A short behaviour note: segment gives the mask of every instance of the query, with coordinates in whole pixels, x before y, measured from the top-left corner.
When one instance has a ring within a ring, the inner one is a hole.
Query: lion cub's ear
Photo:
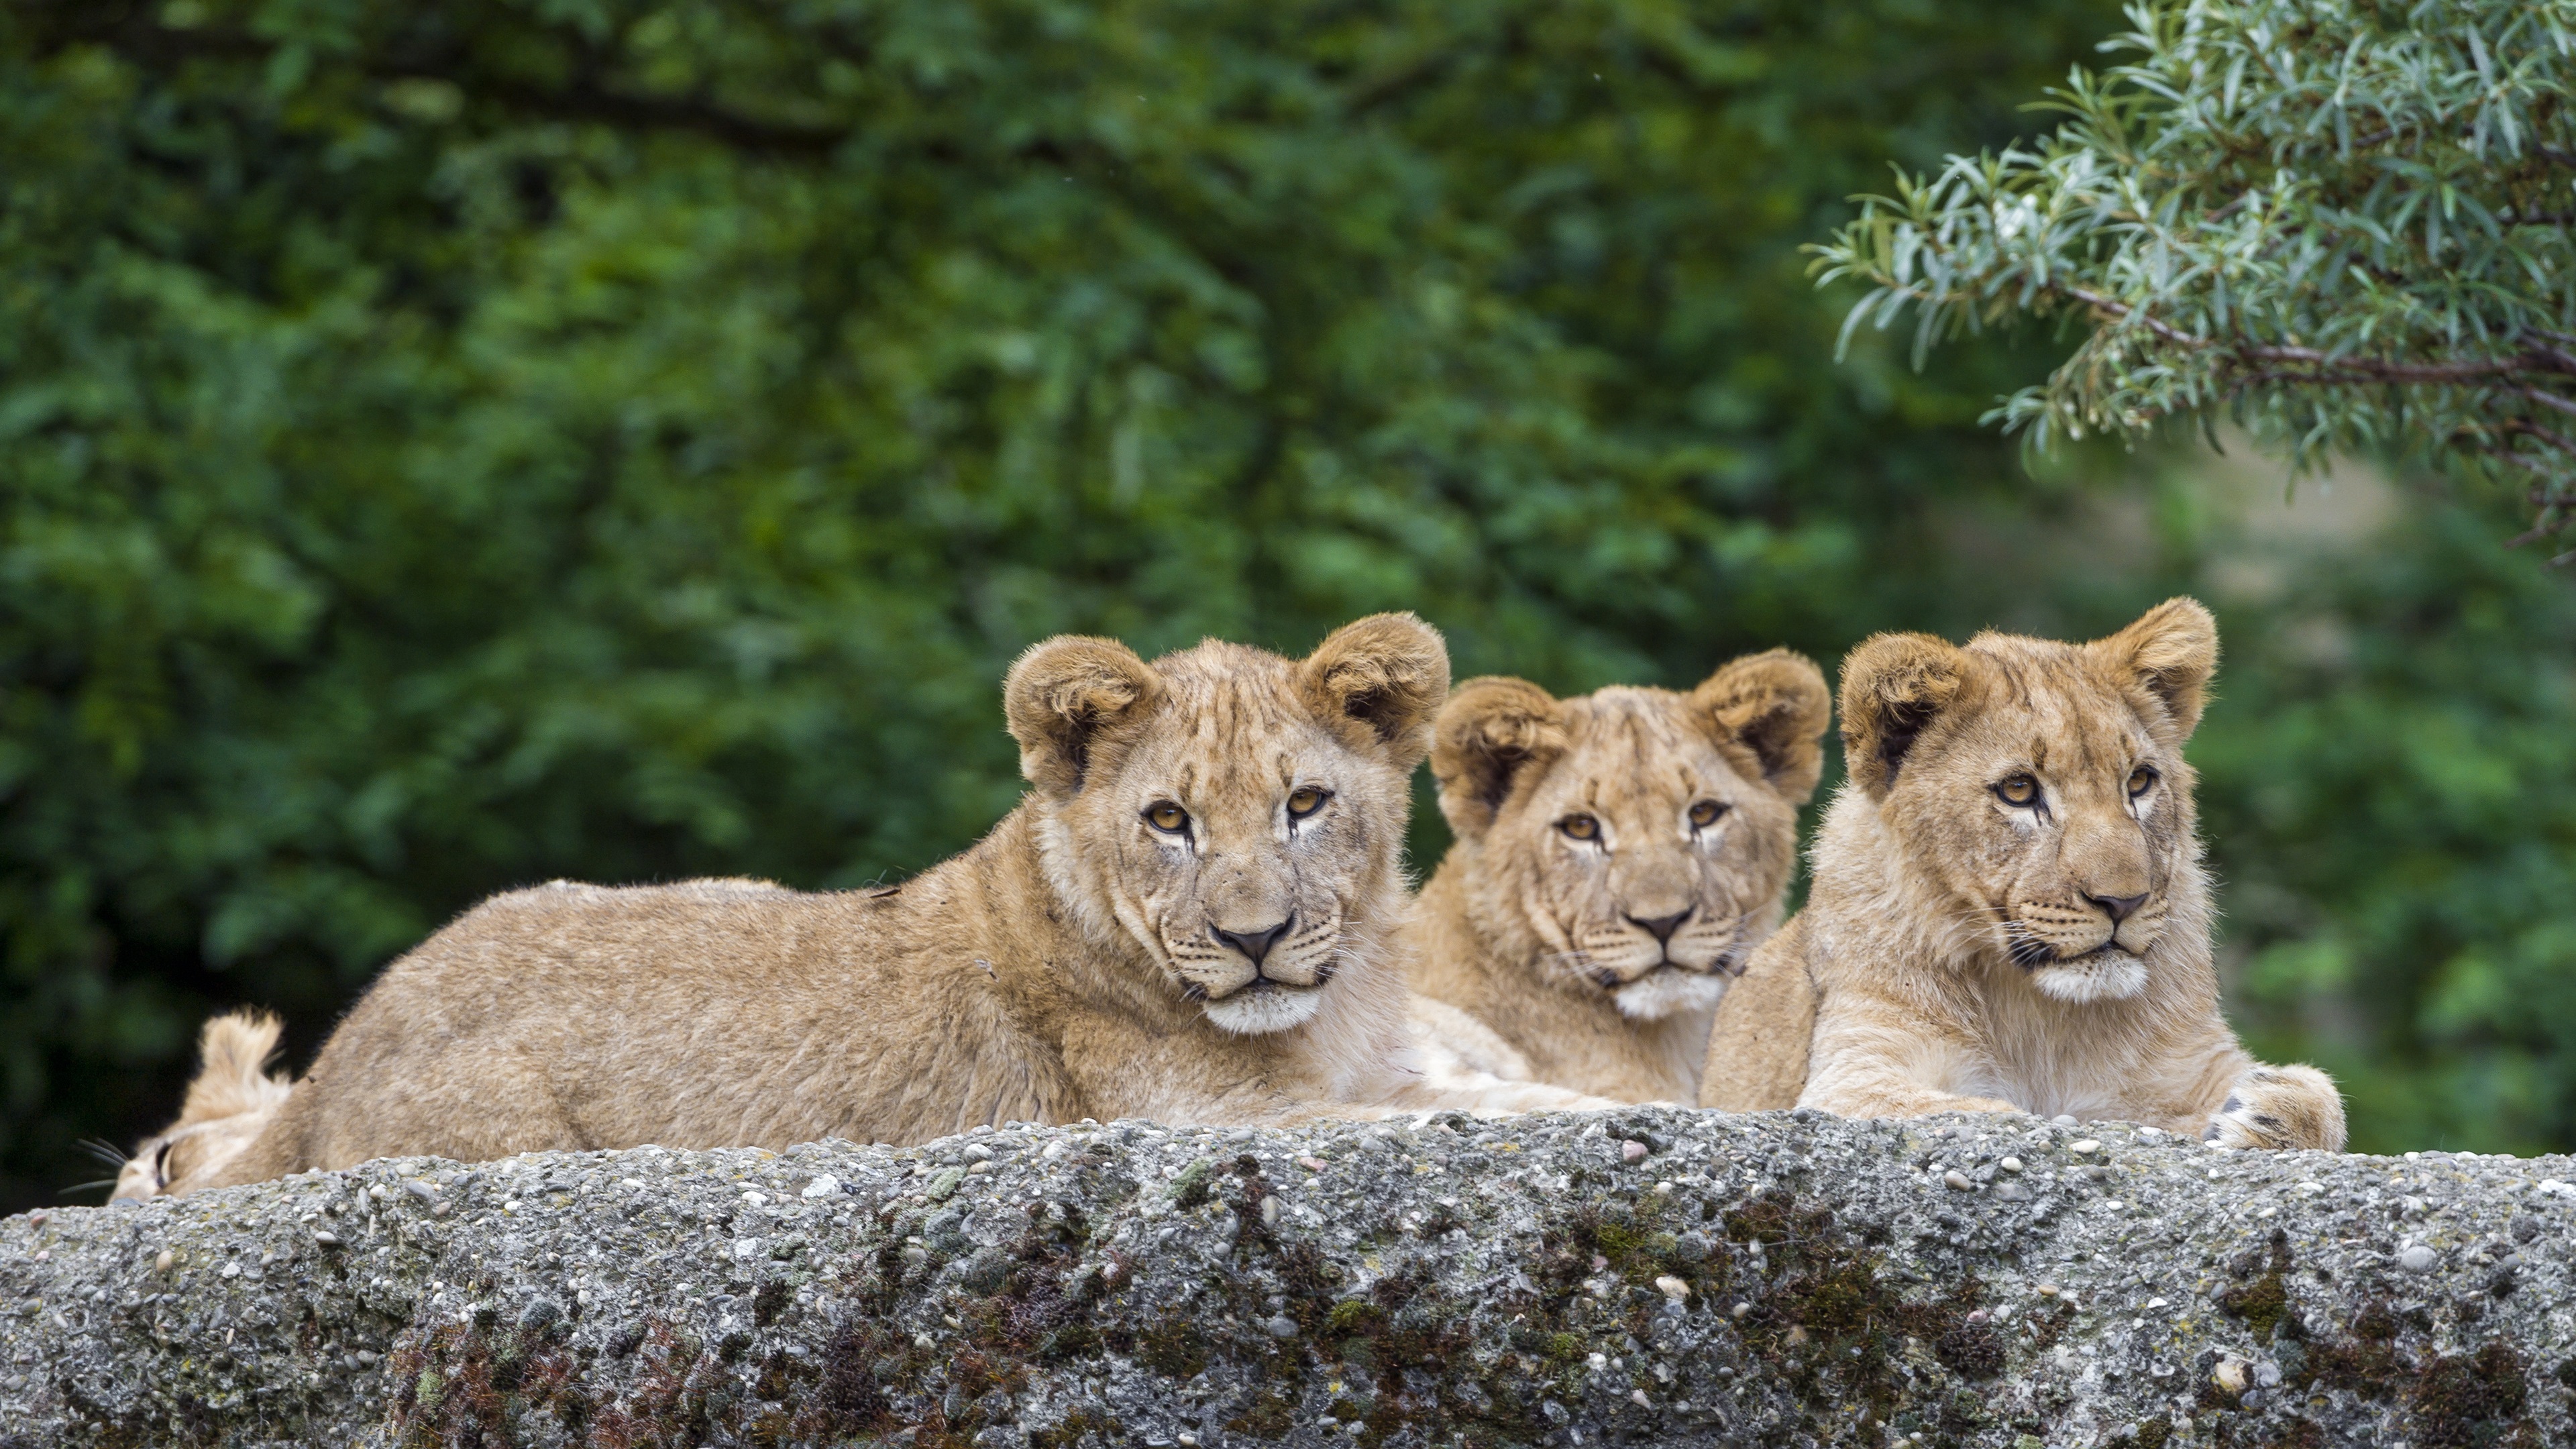
[[[2204,708],[2206,687],[2219,659],[2215,619],[2207,608],[2189,597],[2177,597],[2157,606],[2119,633],[2085,646],[2087,651],[2115,670],[2125,672],[2136,686],[2163,704],[2185,739],[2194,731]]]
[[[1558,717],[1558,702],[1540,687],[1517,678],[1485,677],[1470,681],[1459,688],[1439,714],[1431,760],[1442,812],[1460,838],[1477,838],[1489,828],[1522,769],[1554,758],[1566,748],[1567,738]]]
[[[1097,745],[1115,736],[1124,722],[1139,717],[1161,688],[1158,676],[1126,645],[1111,639],[1067,635],[1032,645],[1012,666],[1004,685],[1007,726],[1021,748],[1021,771],[1032,784],[1051,792],[1068,794],[1080,791]]]
[[[1917,737],[1955,697],[1967,679],[1966,652],[1936,637],[1918,633],[1890,633],[1873,636],[1850,651],[1842,662],[1840,706],[1846,765],[1853,780],[1874,799],[1884,799]]]
[[[1409,612],[1372,615],[1344,626],[1328,636],[1298,668],[1298,686],[1313,708],[1356,748],[1382,754],[1401,771],[1410,772],[1430,749],[1430,724],[1448,694],[1451,664],[1440,633]]]
[[[1753,752],[1770,787],[1785,798],[1801,804],[1812,795],[1822,771],[1821,739],[1830,721],[1831,698],[1820,669],[1810,659],[1784,648],[1736,659],[1719,668],[1691,694],[1694,704],[1707,712],[1725,738],[1737,741]]]

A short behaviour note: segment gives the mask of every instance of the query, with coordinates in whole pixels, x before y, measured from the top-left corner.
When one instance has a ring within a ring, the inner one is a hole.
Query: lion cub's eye
[[[1710,800],[1701,800],[1693,804],[1688,811],[1689,822],[1696,829],[1703,829],[1715,823],[1723,814],[1727,808],[1723,803]]]
[[[1559,827],[1568,837],[1586,842],[1594,839],[1599,835],[1599,826],[1596,818],[1586,814],[1574,814],[1559,821]]]
[[[2009,805],[2024,807],[2031,805],[2038,799],[2040,791],[2037,781],[2027,774],[2017,774],[2003,780],[1993,787],[1999,798]]]
[[[2150,767],[2142,765],[2134,769],[2127,782],[2127,793],[2133,798],[2141,796],[2149,790],[2159,777],[2157,772]]]
[[[1287,803],[1288,812],[1292,819],[1302,819],[1312,815],[1330,798],[1329,792],[1306,786],[1294,792],[1289,797]]]
[[[1145,813],[1148,823],[1156,829],[1167,833],[1178,834],[1185,830],[1189,823],[1190,816],[1183,808],[1172,802],[1164,801],[1150,806]]]

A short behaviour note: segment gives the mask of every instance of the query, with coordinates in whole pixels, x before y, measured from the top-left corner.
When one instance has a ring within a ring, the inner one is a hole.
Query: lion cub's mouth
[[[2140,954],[2121,946],[2114,940],[2107,940],[2093,948],[2074,954],[2062,954],[2050,945],[2030,938],[2017,938],[2010,944],[2008,955],[2029,974],[2053,967],[2065,967],[2106,960],[2140,960]]]
[[[1742,977],[1751,951],[1739,942],[1725,949],[1704,966],[1694,966],[1666,957],[1632,976],[1624,976],[1615,967],[1597,967],[1588,974],[1592,982],[1604,990],[1613,992],[1664,975]]]
[[[2025,965],[2025,978],[2042,994],[2071,1004],[2128,999],[2139,995],[2147,986],[2148,972],[2143,955],[2119,946],[2115,941],[2069,957],[2052,956],[2044,962]]]
[[[1312,1019],[1322,1007],[1325,985],[1333,974],[1328,970],[1317,970],[1315,981],[1302,985],[1260,975],[1220,995],[1201,993],[1201,1008],[1210,1022],[1226,1031],[1240,1035],[1259,1035],[1289,1029]]]
[[[1229,993],[1229,997],[1248,994],[1257,995],[1272,993],[1292,994],[1318,990],[1329,978],[1329,972],[1319,972],[1316,981],[1302,984],[1286,982],[1267,977],[1259,977]]]

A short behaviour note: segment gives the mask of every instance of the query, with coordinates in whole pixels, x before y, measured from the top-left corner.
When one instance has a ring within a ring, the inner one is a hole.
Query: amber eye
[[[2133,798],[2141,796],[2149,790],[2159,777],[2157,772],[2150,767],[2142,765],[2134,769],[2127,782],[2127,793]]]
[[[1597,819],[1587,814],[1577,814],[1566,817],[1559,823],[1559,827],[1568,837],[1583,841],[1595,839],[1600,834]]]
[[[1183,808],[1172,802],[1164,801],[1150,806],[1145,813],[1148,823],[1158,830],[1168,833],[1177,834],[1183,832],[1189,824],[1189,816]]]
[[[1330,797],[1328,792],[1311,787],[1303,787],[1292,793],[1286,802],[1291,819],[1302,819],[1315,814]]]
[[[1701,800],[1693,804],[1688,811],[1689,823],[1696,829],[1703,829],[1715,823],[1724,813],[1727,807],[1723,803],[1710,800]]]
[[[2039,784],[2028,774],[2017,774],[2003,780],[1993,787],[1998,797],[2008,804],[2018,807],[2025,807],[2033,804],[2039,798]]]

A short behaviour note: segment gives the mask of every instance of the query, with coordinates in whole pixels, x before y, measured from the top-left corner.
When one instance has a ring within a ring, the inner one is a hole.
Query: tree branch
[[[2137,323],[2164,340],[2195,349],[2219,349],[2245,361],[2265,363],[2301,363],[2333,369],[2343,380],[2421,383],[2468,383],[2509,378],[2519,373],[2576,374],[2576,359],[2554,348],[2535,348],[2511,359],[2445,364],[2396,362],[2331,354],[2314,348],[2228,343],[2195,334],[2140,314],[2132,305],[2069,284],[2051,283],[2045,287],[2122,320],[2137,316]]]

